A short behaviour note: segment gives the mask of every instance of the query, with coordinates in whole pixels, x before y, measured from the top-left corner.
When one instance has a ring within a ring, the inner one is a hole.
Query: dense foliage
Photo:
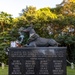
[[[12,17],[11,14],[9,14],[5,12],[0,12],[0,62],[5,62],[5,58],[7,61],[7,55],[5,54],[5,50],[4,50],[5,48],[10,46],[10,42],[13,40],[16,40],[17,39],[19,35],[18,33],[18,29],[21,27],[26,27],[30,25],[31,24],[33,24],[33,26],[36,32],[42,37],[49,38],[53,38],[58,41],[61,45],[62,46],[66,46],[67,48],[67,56],[68,54],[67,59],[69,59],[71,61],[75,62],[74,59],[75,61],[75,3],[73,2],[68,2],[70,3],[66,3],[62,6],[61,6],[54,8],[47,7],[39,9],[40,10],[36,10],[36,7],[29,6],[28,8],[28,6],[24,9],[22,9],[22,13],[20,13],[20,16],[15,18]]]

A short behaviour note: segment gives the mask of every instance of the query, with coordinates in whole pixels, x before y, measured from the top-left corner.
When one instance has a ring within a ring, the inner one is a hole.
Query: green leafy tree
[[[5,61],[7,56],[6,55],[4,49],[5,48],[9,45],[9,40],[10,36],[9,33],[12,27],[12,21],[13,23],[12,19],[11,14],[9,14],[5,12],[0,12],[0,62],[7,62]]]
[[[22,9],[22,13],[20,13],[19,22],[20,24],[24,26],[25,25],[30,24],[34,22],[36,18],[35,17],[36,8],[31,6],[28,7],[28,6],[24,9]]]

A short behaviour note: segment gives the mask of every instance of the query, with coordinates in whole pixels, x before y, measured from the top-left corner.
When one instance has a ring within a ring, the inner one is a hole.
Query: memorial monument
[[[21,47],[12,47],[8,48],[9,50],[9,75],[66,75],[66,47],[58,47],[58,43],[53,39],[48,39],[40,37],[35,31],[32,27],[29,27],[22,30],[24,32],[29,32],[29,38],[26,46],[24,47],[25,46]]]
[[[40,37],[35,31],[32,27],[33,26],[31,26],[23,30],[23,32],[27,33],[25,32],[29,33],[29,38],[27,44],[28,46],[33,47],[50,47],[48,46],[54,47],[58,46],[59,43],[57,42],[53,39],[49,39]]]

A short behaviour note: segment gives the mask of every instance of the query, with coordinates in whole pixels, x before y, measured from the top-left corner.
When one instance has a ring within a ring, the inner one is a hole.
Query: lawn
[[[75,75],[75,68],[73,69],[72,69],[69,67],[67,67],[67,75]]]
[[[8,67],[5,67],[5,69],[2,69],[0,66],[0,75],[8,75]],[[71,69],[70,67],[67,67],[67,75],[75,75],[75,69]]]
[[[8,75],[8,67],[5,67],[3,70],[0,66],[0,75]]]

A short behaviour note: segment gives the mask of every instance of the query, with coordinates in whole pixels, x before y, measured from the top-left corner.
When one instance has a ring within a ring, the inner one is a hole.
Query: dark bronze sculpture
[[[22,27],[20,29],[19,27],[19,32],[18,32],[20,36],[19,35],[18,42],[21,44],[23,42],[25,37],[23,32],[21,31],[25,28]]]
[[[58,46],[58,42],[57,42],[53,39],[48,39],[40,37],[35,31],[32,27],[27,27],[29,28],[26,28],[22,31],[26,33],[27,31],[29,34],[29,38],[27,44],[27,46],[34,47],[47,47],[52,46],[53,47]]]
[[[23,43],[25,43],[25,34],[26,33],[22,32],[24,28],[25,27],[20,27],[18,30],[18,32],[19,36],[16,41],[16,46],[19,47],[23,47]]]

